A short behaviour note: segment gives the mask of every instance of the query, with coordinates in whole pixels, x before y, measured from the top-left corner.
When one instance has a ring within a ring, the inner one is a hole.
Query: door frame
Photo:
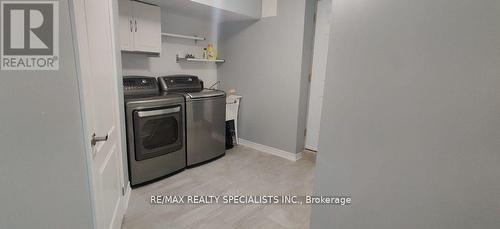
[[[87,63],[83,64],[81,57],[79,41],[86,40],[85,34],[77,32],[84,24],[76,23],[76,17],[80,17],[85,16],[84,4],[84,0],[68,0],[68,3],[70,15],[71,31],[73,35],[73,41],[75,52],[75,61],[81,107],[82,122],[85,146],[86,164],[88,179],[88,184],[90,188],[90,192],[89,201],[90,201],[93,221],[92,223],[94,228],[98,227],[96,208],[97,209],[96,197],[93,173],[93,150],[90,143],[92,139],[92,130],[89,129],[89,122],[93,119],[89,113],[92,109],[85,99],[84,88],[85,81],[90,79],[86,76],[90,70],[88,70],[89,64]],[[111,32],[112,40],[115,52],[112,54],[115,67],[114,71],[116,78],[116,84],[115,91],[117,99],[118,108],[115,119],[119,121],[118,127],[114,130],[120,138],[116,148],[120,153],[120,172],[123,177],[122,182],[124,188],[120,197],[119,206],[117,212],[122,218],[115,221],[114,227],[120,228],[124,215],[128,207],[131,191],[130,183],[128,180],[128,170],[125,151],[126,149],[124,112],[123,101],[123,88],[122,81],[121,54],[119,38],[119,25],[118,4],[117,0],[109,0],[109,7],[111,16],[110,20],[113,28]]]

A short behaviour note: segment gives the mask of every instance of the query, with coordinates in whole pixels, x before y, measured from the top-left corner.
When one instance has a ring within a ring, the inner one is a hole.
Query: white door
[[[119,18],[120,38],[121,50],[126,51],[133,51],[133,33],[134,27],[132,15],[131,2],[130,0],[120,0],[118,1],[119,5]]]
[[[89,143],[92,153],[90,166],[92,171],[91,177],[93,189],[93,197],[97,229],[119,228],[124,214],[123,193],[123,181],[122,154],[118,108],[118,98],[116,80],[117,74],[113,23],[112,0],[82,0],[74,2],[75,23],[76,27],[79,65],[79,72],[82,83],[83,98],[86,127],[89,134],[95,133],[96,137],[107,137],[107,141],[99,141],[93,146]]]
[[[305,148],[312,150],[317,151],[319,140],[320,126],[321,114],[323,99],[324,85],[325,81],[328,52],[330,29],[329,18],[331,14],[331,0],[320,0],[317,7],[316,30],[314,45],[313,63],[310,89],[308,113],[306,143]]]
[[[132,1],[132,13],[134,21],[134,30],[133,37],[134,43],[134,50],[137,51],[157,53],[161,53],[161,11],[160,7],[139,2]]]

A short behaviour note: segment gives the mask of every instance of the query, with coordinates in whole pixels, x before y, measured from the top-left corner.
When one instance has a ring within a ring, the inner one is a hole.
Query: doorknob
[[[96,145],[98,143],[96,142],[107,141],[109,136],[108,137],[108,133],[106,136],[98,137],[97,137],[95,133],[92,136],[91,143],[92,147]]]

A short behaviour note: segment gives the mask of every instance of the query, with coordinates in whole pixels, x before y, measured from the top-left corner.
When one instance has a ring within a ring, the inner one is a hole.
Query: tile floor
[[[153,205],[149,203],[151,195],[308,195],[312,194],[315,160],[315,154],[306,152],[301,160],[294,162],[242,146],[238,146],[226,152],[226,156],[215,161],[183,172],[155,183],[132,190],[129,206],[122,227],[126,229],[142,229],[171,228],[176,229],[199,228],[214,228],[218,229],[231,228],[271,228],[275,229],[284,228],[308,228],[310,212],[310,206],[306,205],[224,205],[220,204],[204,205]]]

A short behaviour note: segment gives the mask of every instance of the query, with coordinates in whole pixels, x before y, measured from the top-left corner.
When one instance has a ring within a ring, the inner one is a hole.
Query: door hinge
[[[125,189],[122,185],[121,189],[122,191],[122,196],[125,196]]]
[[[308,78],[309,82],[313,81],[312,80],[312,73],[309,73]]]
[[[314,15],[313,22],[316,23],[317,19],[317,14],[315,13]]]
[[[304,129],[304,136],[307,136],[307,129],[308,128]]]

